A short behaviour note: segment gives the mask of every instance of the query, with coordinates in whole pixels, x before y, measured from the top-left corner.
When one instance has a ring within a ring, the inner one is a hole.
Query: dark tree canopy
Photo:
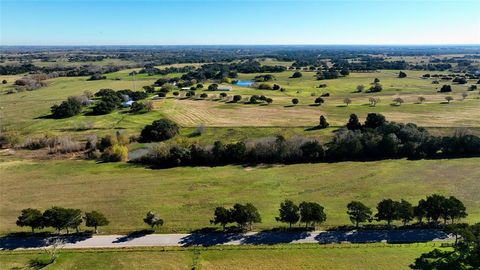
[[[52,116],[55,118],[65,118],[69,117],[74,116],[80,113],[82,108],[82,105],[78,98],[73,97],[69,97],[66,101],[64,101],[59,105],[53,105],[51,108]]]
[[[261,217],[257,209],[253,204],[249,203],[248,203],[244,205],[238,203],[234,205],[232,211],[231,209],[232,220],[238,224],[241,228],[245,229],[248,224],[249,228],[251,230],[253,222],[254,223],[260,223],[261,221]]]
[[[347,214],[348,214],[351,221],[357,227],[358,227],[360,223],[367,222],[367,221],[371,222],[372,220],[372,212],[370,208],[366,206],[362,203],[358,201],[351,201],[347,206]]]
[[[299,209],[299,208],[294,202],[290,200],[286,200],[280,204],[279,212],[279,216],[275,219],[280,222],[288,223],[290,228],[291,228],[292,224],[294,224],[298,222],[300,218]]]
[[[305,202],[300,203],[299,207],[300,211],[300,217],[301,215],[300,221],[305,223],[305,224],[307,228],[309,224],[310,225],[314,228],[315,224],[320,224],[326,221],[326,215],[324,212],[324,207],[317,203],[313,202],[307,202],[303,201]]]
[[[178,125],[174,122],[168,119],[161,119],[155,121],[151,124],[144,127],[140,134],[141,141],[146,142],[162,141],[167,140],[173,137],[179,133],[179,129]]]
[[[160,226],[162,226],[164,223],[163,219],[160,218],[155,212],[151,211],[149,211],[146,215],[146,216],[143,220],[144,222],[152,228]]]
[[[298,71],[297,71],[293,73],[291,77],[292,78],[298,78],[302,77],[302,73]]]
[[[227,224],[233,222],[231,210],[227,209],[224,207],[216,207],[214,212],[214,216],[212,220],[210,220],[210,223],[215,224],[221,224],[224,231]]]
[[[347,129],[352,130],[357,130],[361,129],[362,126],[360,122],[359,121],[358,116],[355,114],[351,114],[348,121],[347,126],[346,124]]]
[[[90,212],[86,212],[84,217],[85,221],[85,225],[88,227],[94,227],[95,231],[95,233],[98,233],[98,227],[101,226],[105,226],[109,224],[109,220],[101,213],[96,211],[92,211]]]
[[[320,117],[320,118],[318,127],[322,129],[325,128],[329,127],[329,124],[326,119],[322,114]]]
[[[17,226],[24,227],[24,226],[32,228],[31,229],[33,234],[35,230],[36,229],[40,229],[44,227],[44,222],[43,217],[41,211],[40,211],[36,209],[28,208],[29,209],[24,209],[21,211],[21,215],[18,217],[16,222]]]
[[[390,226],[391,222],[398,219],[399,217],[398,209],[399,207],[399,202],[395,201],[391,199],[385,199],[381,201],[380,201],[377,206],[377,213],[375,216],[378,221],[382,221],[383,220],[388,222],[386,223]]]

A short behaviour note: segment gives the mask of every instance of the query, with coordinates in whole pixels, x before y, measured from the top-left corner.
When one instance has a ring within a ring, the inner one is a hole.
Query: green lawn
[[[112,221],[110,225],[101,229],[102,233],[124,233],[145,228],[142,218],[148,210],[155,210],[165,221],[164,227],[158,228],[158,232],[184,232],[208,226],[214,208],[221,205],[230,206],[237,202],[243,203],[251,202],[257,206],[262,216],[262,223],[257,225],[257,230],[281,226],[275,220],[279,203],[288,198],[298,203],[303,200],[316,201],[325,206],[328,218],[325,226],[350,224],[345,207],[352,200],[359,200],[374,208],[377,202],[384,198],[405,199],[414,203],[427,195],[434,193],[456,196],[466,204],[469,215],[466,221],[477,222],[480,218],[480,170],[478,170],[479,158],[440,160],[390,160],[371,162],[351,162],[249,167],[234,166],[216,167],[183,167],[159,170],[153,170],[122,163],[98,164],[93,161],[73,160],[20,160],[4,155],[0,164],[0,233],[29,230],[16,227],[15,221],[21,209],[31,207],[45,209],[52,206],[75,207],[86,211],[100,210]]]
[[[196,269],[229,269],[312,269],[351,270],[360,270],[409,269],[408,265],[412,263],[417,256],[434,248],[430,244],[414,245],[333,245],[329,246],[307,245],[292,245],[227,247],[174,249],[151,248],[147,249],[95,250],[60,250],[58,260],[44,269]],[[20,252],[0,252],[0,269],[24,269],[32,259],[47,258],[42,251],[24,251]]]

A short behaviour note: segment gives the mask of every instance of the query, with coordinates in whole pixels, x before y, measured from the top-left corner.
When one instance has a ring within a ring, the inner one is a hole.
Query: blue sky
[[[187,44],[480,44],[480,1],[430,1],[396,0],[353,1],[339,0],[335,1],[243,0],[209,0],[159,0],[139,1],[87,0],[83,1],[69,0],[0,0],[0,45],[164,45]]]

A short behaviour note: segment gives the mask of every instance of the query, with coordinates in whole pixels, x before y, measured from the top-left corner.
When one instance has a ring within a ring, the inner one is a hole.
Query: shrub
[[[144,103],[138,102],[134,101],[136,102],[133,102],[130,108],[130,112],[140,112],[146,109],[146,105]]]
[[[95,80],[101,80],[106,79],[106,76],[102,76],[102,74],[100,73],[96,73],[92,75],[91,76],[88,80],[90,81]]]
[[[326,128],[330,125],[329,124],[326,119],[322,114],[320,117],[319,125],[318,127],[322,129],[325,128]]]
[[[233,98],[233,102],[239,102],[242,98],[242,96],[240,95],[234,95]]]
[[[381,92],[383,89],[382,85],[379,83],[378,82],[374,83],[369,89],[368,92],[371,93],[377,92]]]
[[[299,102],[300,101],[296,98],[293,98],[291,101],[293,105],[297,105]]]
[[[266,83],[262,83],[258,85],[258,89],[263,90],[271,90],[273,89],[271,85]]]
[[[69,97],[66,101],[64,101],[59,105],[53,105],[51,108],[52,116],[57,119],[61,118],[65,118],[73,116],[79,114],[81,111],[82,104],[81,103],[77,98],[73,97]]]
[[[131,92],[128,96],[133,100],[136,101],[144,99],[148,97],[148,94],[146,92],[140,91],[133,91],[135,92]]]
[[[297,71],[293,73],[291,77],[292,78],[298,78],[302,77],[302,73],[298,71]]]
[[[465,77],[455,77],[452,81],[452,82],[460,84],[464,84],[467,83],[467,79],[466,81]]]
[[[450,85],[443,85],[439,91],[440,92],[444,93],[445,92],[452,92],[452,89]]]
[[[405,72],[401,71],[400,71],[398,75],[398,78],[403,78],[407,77],[407,74]]]
[[[112,102],[102,100],[94,107],[93,108],[92,113],[96,115],[101,115],[108,114],[114,111],[118,106],[118,105]]]
[[[112,145],[114,146],[109,147],[102,153],[101,158],[104,162],[113,162],[126,161],[128,158],[128,151],[127,147],[122,145],[116,144]]]
[[[208,94],[204,93],[203,93],[199,96],[203,99],[204,99],[208,97]]]
[[[212,84],[208,86],[208,90],[211,91],[216,91],[218,88],[218,84]]]
[[[59,153],[63,154],[68,153],[78,152],[84,150],[85,145],[79,142],[73,141],[71,138],[67,137],[56,137],[53,142],[53,146],[50,146],[49,150],[49,154],[54,154]]]
[[[365,90],[365,86],[363,85],[357,85],[356,90],[356,92],[363,92]]]
[[[167,140],[173,137],[179,133],[179,129],[178,125],[174,122],[168,119],[162,119],[154,121],[151,125],[145,126],[141,132],[140,141],[144,142],[161,141]]]
[[[0,147],[8,146],[9,147],[14,147],[21,144],[22,142],[22,138],[23,138],[19,132],[15,131],[3,131],[3,129],[0,133]]]
[[[320,105],[324,103],[324,99],[321,97],[317,97],[314,102],[316,102],[314,103]]]
[[[271,104],[273,101],[273,99],[271,98],[266,98],[266,100],[264,100],[268,103],[266,104]]]

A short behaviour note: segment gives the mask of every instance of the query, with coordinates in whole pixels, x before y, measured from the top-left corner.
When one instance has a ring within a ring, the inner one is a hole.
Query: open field
[[[324,205],[328,216],[325,227],[350,223],[346,214],[346,204],[352,200],[359,200],[373,208],[382,198],[405,199],[415,203],[421,198],[434,193],[456,196],[465,203],[469,215],[466,221],[477,222],[480,218],[480,186],[478,182],[480,175],[478,168],[479,158],[411,161],[405,160],[389,160],[373,162],[352,162],[249,167],[234,166],[216,167],[186,167],[158,170],[153,170],[122,163],[106,164],[77,160],[54,160],[48,161],[18,160],[13,157],[3,155],[0,167],[2,195],[0,199],[0,234],[23,230],[15,226],[15,221],[21,209],[31,207],[45,209],[53,205],[80,208],[87,211],[100,210],[112,221],[110,225],[101,229],[102,233],[125,233],[145,228],[142,218],[149,209],[158,212],[165,221],[164,226],[159,228],[157,232],[184,232],[208,226],[214,208],[221,205],[230,206],[237,202],[252,202],[260,211],[263,222],[256,226],[257,230],[281,226],[275,220],[279,203],[287,198],[296,201],[316,201]]]
[[[110,250],[79,250],[75,251],[67,250],[61,251],[56,263],[47,267],[48,269],[153,269],[196,269],[317,269],[321,265],[322,269],[343,270],[409,269],[408,267],[419,255],[432,249],[432,244],[418,244],[414,245],[332,245],[325,246],[313,245],[282,245],[270,246],[206,248],[170,249],[158,248]],[[44,252],[36,251],[25,251],[21,252],[0,252],[0,269],[12,269],[16,267],[25,267],[31,259],[45,258]]]
[[[317,124],[319,115],[324,114],[332,126],[339,126],[344,124],[352,112],[363,118],[370,112],[379,112],[387,116],[389,120],[400,122],[413,122],[426,127],[440,127],[452,129],[456,127],[467,127],[475,129],[480,128],[479,91],[471,91],[466,100],[461,101],[460,94],[465,91],[467,85],[454,85],[452,96],[456,99],[450,104],[443,104],[445,94],[436,93],[435,86],[428,80],[420,79],[422,72],[408,71],[409,77],[399,80],[394,71],[384,71],[373,73],[353,73],[345,78],[333,80],[316,81],[312,72],[304,72],[304,77],[297,79],[290,79],[291,71],[275,74],[278,83],[286,88],[286,92],[262,90],[234,86],[229,95],[239,94],[246,98],[254,94],[263,94],[274,99],[272,104],[267,106],[244,104],[233,104],[213,99],[212,95],[219,95],[215,92],[206,92],[211,96],[206,100],[184,100],[173,98],[155,101],[155,111],[145,114],[129,114],[125,108],[107,115],[97,116],[80,115],[65,119],[49,119],[44,117],[49,115],[52,104],[58,104],[69,96],[82,94],[86,90],[94,92],[101,88],[124,89],[139,89],[143,86],[150,85],[161,76],[150,76],[143,74],[128,76],[130,69],[107,74],[108,80],[87,81],[87,77],[59,78],[48,80],[49,86],[32,91],[26,91],[13,94],[2,94],[0,101],[0,115],[2,127],[18,130],[23,134],[35,134],[54,133],[80,137],[90,133],[104,134],[111,133],[115,130],[124,130],[129,134],[137,134],[142,127],[154,120],[164,117],[171,118],[184,127],[195,127],[202,124],[208,127],[226,127],[232,129],[243,127],[297,128],[300,132],[294,134],[303,135],[300,127],[310,127]],[[385,90],[378,94],[352,93],[358,83],[367,85],[376,77],[380,78]],[[311,106],[314,99],[312,93],[317,96],[328,91],[331,95],[322,106]],[[7,76],[9,84],[0,86],[1,93],[7,90],[18,76]],[[397,96],[402,97],[406,103],[400,106],[391,106],[391,100]],[[372,108],[367,102],[370,96],[380,97],[381,102]],[[419,95],[426,97],[427,101],[423,104],[415,104]],[[252,79],[257,74],[240,74],[240,79]],[[349,96],[353,102],[348,106],[343,105],[343,98]],[[292,97],[299,97],[300,103],[296,106],[291,106]],[[327,88],[316,88],[319,83],[327,83]],[[264,135],[275,135],[268,132]]]
[[[312,127],[318,124],[319,115],[325,115],[332,126],[341,126],[346,123],[350,114],[355,113],[363,120],[370,112],[382,113],[388,120],[404,123],[413,122],[420,126],[429,127],[480,127],[480,100],[467,100],[460,102],[453,102],[449,104],[434,103],[424,104],[405,104],[401,106],[393,106],[389,104],[379,104],[374,107],[367,105],[367,100],[359,101],[363,103],[344,106],[340,102],[331,104],[329,99],[326,104],[321,106],[298,105],[293,107],[289,106],[290,98],[275,98],[274,100],[280,104],[263,105],[241,104],[226,104],[222,102],[213,102],[197,100],[188,100],[168,99],[155,102],[159,112],[183,126],[192,127],[202,124],[206,126],[225,127],[235,126],[250,127],[254,126],[293,127]]]

